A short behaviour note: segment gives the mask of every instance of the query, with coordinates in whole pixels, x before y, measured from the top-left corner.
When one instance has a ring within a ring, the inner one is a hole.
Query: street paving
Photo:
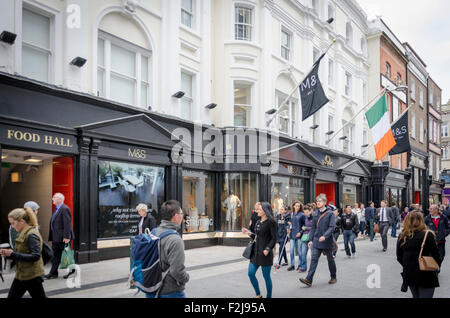
[[[286,267],[282,267],[278,270],[272,269],[273,293],[273,298],[411,298],[411,293],[401,293],[401,267],[396,260],[395,253],[396,239],[389,236],[389,243],[387,252],[382,251],[381,238],[377,234],[377,240],[372,242],[368,239],[356,241],[357,258],[346,258],[341,235],[339,242],[339,249],[336,260],[338,284],[328,285],[330,279],[326,257],[321,256],[312,287],[309,288],[299,282],[299,277],[306,277],[306,273],[301,274],[294,271],[288,272]],[[190,275],[190,280],[186,287],[186,295],[191,298],[251,298],[255,296],[247,274],[248,260],[242,258],[243,247],[215,246],[204,248],[186,250],[186,266]],[[130,290],[127,286],[127,278],[129,267],[129,257],[97,263],[81,265],[81,289],[67,289],[65,280],[61,279],[46,281],[44,287],[49,297],[68,298],[141,298],[145,296],[141,293],[136,296],[136,290]],[[435,298],[450,298],[450,267],[446,259],[443,264],[440,279],[441,287],[436,289]],[[0,297],[7,297],[7,290],[11,284],[14,274],[7,274],[5,283],[0,284]],[[367,282],[376,282],[372,279],[374,275],[372,267],[379,268],[380,274],[379,286],[370,286],[380,288],[369,288]],[[262,294],[266,295],[265,283],[260,269],[257,276]],[[60,277],[66,272],[61,271]],[[308,258],[308,267],[310,262]]]

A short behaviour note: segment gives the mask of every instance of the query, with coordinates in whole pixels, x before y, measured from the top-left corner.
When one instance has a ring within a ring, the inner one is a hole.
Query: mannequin
[[[283,200],[279,195],[275,194],[273,202],[274,208],[275,209],[273,209],[276,214],[278,214],[281,206],[284,204]]]
[[[226,213],[226,223],[227,229],[225,230],[232,231],[236,228],[237,213],[237,208],[241,206],[241,202],[239,198],[230,191],[228,196],[223,203],[223,206],[227,208]]]

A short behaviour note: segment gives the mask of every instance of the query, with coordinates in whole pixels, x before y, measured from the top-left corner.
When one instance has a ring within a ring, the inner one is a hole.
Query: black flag
[[[305,120],[317,112],[322,107],[329,102],[329,99],[326,97],[320,81],[318,75],[318,71],[320,64],[321,59],[323,58],[325,54],[322,55],[315,63],[312,70],[305,79],[300,85],[299,87],[302,105],[302,120]]]
[[[394,155],[399,154],[410,151],[409,131],[408,122],[408,112],[405,112],[401,117],[395,124],[391,126],[392,131],[397,145],[389,152],[390,155]]]

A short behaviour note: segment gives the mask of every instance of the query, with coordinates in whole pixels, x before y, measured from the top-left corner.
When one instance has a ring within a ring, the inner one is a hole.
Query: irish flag
[[[375,148],[376,156],[377,160],[381,160],[390,150],[396,146],[396,143],[391,129],[389,113],[388,113],[386,105],[386,99],[384,94],[369,111],[367,111],[365,115],[372,133],[373,141]]]

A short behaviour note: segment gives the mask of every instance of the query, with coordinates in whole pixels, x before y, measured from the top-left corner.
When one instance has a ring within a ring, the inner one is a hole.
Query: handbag
[[[75,264],[74,257],[74,253],[69,244],[65,244],[65,247],[62,254],[61,258],[60,269],[65,269],[69,267],[70,265]]]
[[[305,243],[309,242],[309,233],[307,234],[303,234],[301,237],[301,242],[305,242]]]
[[[374,227],[373,229],[375,233],[380,233],[380,229],[378,223],[376,223],[375,222]]]
[[[251,259],[256,238],[255,240],[250,241],[247,245],[242,255],[243,257],[247,259]]]
[[[53,251],[51,247],[44,241],[43,242],[42,252],[41,252],[44,265],[45,265],[50,261],[53,259]]]
[[[422,256],[423,247],[424,247],[429,230],[428,232],[427,230],[423,241],[422,244],[418,260],[419,264],[419,267],[421,271],[435,271],[439,270],[439,266],[438,264],[433,257],[429,256]]]

